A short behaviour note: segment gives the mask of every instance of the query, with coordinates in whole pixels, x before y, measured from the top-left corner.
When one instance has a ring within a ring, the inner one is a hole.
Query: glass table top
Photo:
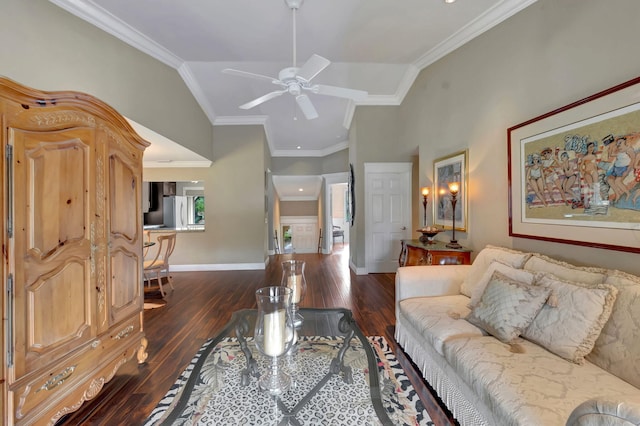
[[[199,357],[171,407],[170,411],[161,424],[180,424],[184,421],[197,419],[205,424],[272,424],[276,425],[331,424],[372,424],[392,425],[380,395],[381,374],[376,356],[368,339],[360,330],[348,309],[320,309],[304,308],[299,310],[305,320],[297,330],[297,342],[288,353],[280,357],[280,367],[292,377],[292,386],[280,395],[272,395],[257,388],[258,377],[268,369],[272,359],[261,354],[254,344],[253,335],[257,314],[257,310],[243,310],[235,312],[228,324],[202,347]]]

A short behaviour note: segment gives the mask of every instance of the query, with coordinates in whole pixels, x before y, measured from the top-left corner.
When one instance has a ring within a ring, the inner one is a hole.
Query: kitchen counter
[[[167,227],[163,225],[144,225],[142,229],[152,232],[166,232],[170,231],[183,232],[205,232],[205,225],[190,225],[186,227]]]

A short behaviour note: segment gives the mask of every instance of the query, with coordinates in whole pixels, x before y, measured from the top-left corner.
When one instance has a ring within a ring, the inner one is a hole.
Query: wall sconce
[[[451,182],[447,185],[449,186],[449,190],[451,194],[452,214],[452,218],[453,222],[452,227],[452,238],[448,244],[447,243],[445,247],[457,249],[463,248],[462,247],[455,238],[455,209],[457,202],[457,197],[460,187],[459,182]]]

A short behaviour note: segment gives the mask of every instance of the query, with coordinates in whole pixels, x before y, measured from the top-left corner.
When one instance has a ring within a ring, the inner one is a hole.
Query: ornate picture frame
[[[509,236],[639,253],[640,251],[640,77],[631,80],[507,129]]]
[[[468,161],[468,150],[465,150],[434,160],[433,183],[434,181],[433,198],[433,224],[444,229],[452,229],[453,223],[453,216],[451,199],[451,195],[448,184],[452,182],[459,182],[460,185],[455,208],[455,227],[456,231],[466,232],[467,228],[467,213]]]

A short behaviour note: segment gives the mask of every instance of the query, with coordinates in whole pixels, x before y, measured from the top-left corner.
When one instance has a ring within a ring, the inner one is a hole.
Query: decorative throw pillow
[[[601,284],[591,287],[587,287],[583,284],[566,282],[550,274],[543,274],[535,284],[553,291],[550,300],[554,301],[553,306],[545,305],[521,336],[536,343],[553,353],[574,363],[582,364],[586,355],[591,352],[598,337],[611,314],[618,290],[614,286]]]
[[[575,282],[584,283],[590,285],[603,284],[606,277],[606,270],[594,267],[575,266],[565,262],[540,254],[534,254],[523,264],[523,269],[538,273],[549,273],[554,275],[560,279],[571,282]]]
[[[520,270],[532,254],[518,251],[502,247],[488,245],[478,253],[471,266],[468,273],[463,282],[460,289],[461,294],[471,297],[474,288],[479,280],[492,262],[496,260]]]
[[[533,272],[515,268],[500,261],[493,261],[485,272],[476,284],[472,291],[469,305],[470,309],[478,304],[485,289],[492,277],[494,272],[497,271],[504,275],[512,280],[531,285],[535,279],[535,275]]]
[[[511,279],[496,270],[492,276],[479,302],[472,310],[466,319],[473,324],[483,329],[505,343],[509,343],[519,336],[524,329],[531,323],[549,296],[551,290],[544,287],[525,284]]]
[[[618,292],[611,315],[608,320],[595,343],[593,350],[586,356],[587,360],[614,374],[638,388],[640,387],[640,276],[634,275],[620,271],[611,271],[604,284],[612,285],[617,288]]]

